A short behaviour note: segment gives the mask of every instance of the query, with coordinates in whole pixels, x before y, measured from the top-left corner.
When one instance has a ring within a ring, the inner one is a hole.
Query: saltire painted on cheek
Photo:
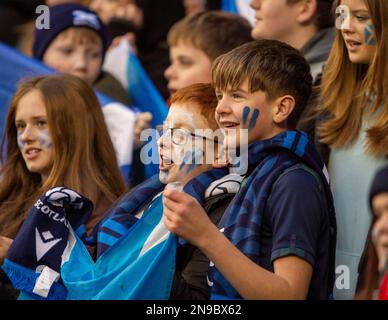
[[[42,75],[54,74],[53,70],[44,65],[39,61],[30,58],[22,54],[18,51],[12,48],[0,43],[0,134],[3,135],[5,128],[6,116],[9,105],[16,91],[17,86],[22,79]],[[96,93],[103,111],[108,130],[113,142],[120,167],[124,178],[127,179],[131,170],[131,166],[133,149],[133,139],[134,125],[137,111],[136,107],[123,105],[104,95]],[[19,149],[21,146],[21,141],[19,136],[18,141]]]
[[[375,36],[375,29],[373,25],[372,24],[368,24],[365,28],[364,31],[365,41],[368,45],[373,46],[374,46],[377,44]]]

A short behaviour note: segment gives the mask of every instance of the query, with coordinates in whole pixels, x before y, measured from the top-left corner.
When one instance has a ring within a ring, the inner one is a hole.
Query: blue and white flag
[[[22,226],[8,252],[3,268],[11,280],[14,287],[22,291],[19,299],[26,300],[48,299],[91,300],[168,299],[169,297],[175,272],[176,246],[176,237],[168,231],[163,222],[163,207],[161,194],[156,198],[143,215],[110,250],[106,252],[94,263],[84,243],[89,241],[84,226],[93,208],[89,200],[69,189],[58,187],[50,190],[36,202]]]
[[[54,73],[54,71],[41,63],[22,54],[18,51],[5,45],[0,43],[0,134],[3,135],[5,127],[6,117],[8,107],[16,90],[18,83],[24,78],[32,77],[40,75]],[[120,167],[122,171],[124,178],[127,179],[131,170],[131,166],[133,150],[133,133],[136,114],[131,107],[121,104],[102,94],[96,93],[102,107],[109,133],[112,139]]]
[[[145,213],[111,249],[107,251],[94,263],[90,257],[83,244],[73,232],[74,238],[69,240],[75,244],[67,262],[63,264],[61,272],[62,280],[68,292],[67,300],[98,300],[161,299],[165,300],[169,298],[175,271],[176,247],[176,237],[168,231],[163,222],[162,196],[160,194]]]
[[[250,6],[250,0],[222,0],[222,8],[221,6],[222,11],[229,12],[240,15],[246,18],[250,23],[253,26],[255,22],[255,11]]]
[[[155,128],[155,126],[162,124],[167,116],[168,110],[167,104],[145,71],[136,55],[134,54],[132,49],[128,42],[124,38],[118,46],[110,50],[105,57],[103,69],[108,72],[114,75],[128,91],[131,98],[139,109],[143,112],[150,112],[152,115],[151,127]],[[145,166],[146,179],[159,172],[158,165],[150,163]],[[158,150],[155,138],[150,136],[147,141],[149,147],[153,150]],[[150,157],[158,158],[157,154]]]

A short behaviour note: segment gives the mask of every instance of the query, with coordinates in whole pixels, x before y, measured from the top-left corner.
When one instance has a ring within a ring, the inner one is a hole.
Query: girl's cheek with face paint
[[[365,41],[368,45],[373,46],[377,45],[376,44],[376,41],[374,27],[372,24],[369,24],[365,27],[364,31]]]
[[[17,134],[17,143],[20,151],[22,151],[24,144],[24,142],[22,140],[22,134],[18,133]]]
[[[38,140],[38,141],[41,147],[47,149],[52,149],[53,147],[53,146],[50,134],[48,131],[49,130],[43,130],[39,133]]]

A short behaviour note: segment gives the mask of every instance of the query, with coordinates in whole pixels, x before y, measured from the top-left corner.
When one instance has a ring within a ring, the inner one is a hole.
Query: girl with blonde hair
[[[368,210],[368,189],[374,175],[379,168],[387,163],[388,149],[388,65],[386,61],[388,49],[388,2],[384,0],[336,0],[337,22],[336,38],[323,74],[321,96],[324,108],[330,116],[318,127],[319,139],[330,147],[329,170],[332,180],[332,186],[337,215],[338,233],[336,265],[346,268],[342,276],[351,275],[342,285],[336,287],[336,298],[352,298],[357,280],[357,268],[365,242],[371,220]]]

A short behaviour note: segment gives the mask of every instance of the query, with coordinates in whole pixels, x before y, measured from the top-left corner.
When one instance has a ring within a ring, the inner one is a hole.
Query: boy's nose
[[[222,115],[220,114],[230,113],[231,111],[231,109],[227,102],[223,99],[221,99],[220,101],[219,99],[216,109],[216,114]]]
[[[164,75],[164,76],[168,81],[172,79],[174,74],[173,70],[173,66],[171,65],[165,70]]]

